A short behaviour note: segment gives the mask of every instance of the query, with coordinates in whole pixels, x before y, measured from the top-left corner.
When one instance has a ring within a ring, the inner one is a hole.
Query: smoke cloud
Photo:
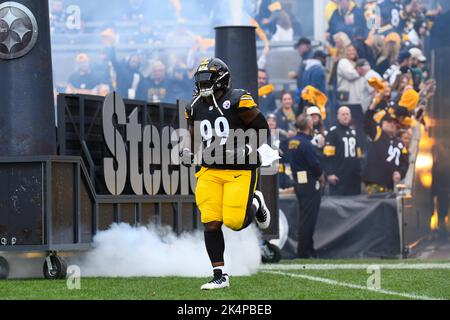
[[[136,228],[126,224],[114,224],[109,230],[98,233],[94,240],[94,249],[76,262],[81,268],[82,276],[95,277],[163,277],[168,276],[191,277],[206,277],[212,274],[211,265],[206,250],[202,232],[186,233],[178,236],[168,228],[152,226],[140,227]],[[225,256],[226,272],[235,276],[247,276],[257,273],[261,260],[261,256],[259,244],[260,235],[256,227],[252,226],[239,233],[224,228],[226,247]]]

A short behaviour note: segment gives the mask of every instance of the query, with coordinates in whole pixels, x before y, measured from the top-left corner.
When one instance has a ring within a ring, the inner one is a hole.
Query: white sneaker
[[[269,228],[271,221],[271,215],[269,210],[266,205],[263,194],[259,191],[255,191],[255,197],[259,200],[260,206],[259,210],[256,213],[256,221],[258,225],[258,226],[261,230],[265,230]]]
[[[214,278],[214,279],[209,282],[201,287],[201,290],[213,290],[229,288],[230,286],[230,282],[229,277],[227,274],[215,273]]]

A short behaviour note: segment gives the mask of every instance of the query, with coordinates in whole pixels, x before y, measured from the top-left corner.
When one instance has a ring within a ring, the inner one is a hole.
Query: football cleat
[[[214,277],[212,280],[201,287],[201,290],[213,290],[229,288],[230,287],[230,283],[229,276],[226,274],[222,274],[222,272],[220,271],[216,271],[215,269],[214,273]]]
[[[269,210],[266,205],[263,194],[259,191],[255,191],[255,199],[256,197],[260,204],[260,207],[255,216],[258,226],[261,230],[265,230],[269,228],[271,221],[271,215]]]

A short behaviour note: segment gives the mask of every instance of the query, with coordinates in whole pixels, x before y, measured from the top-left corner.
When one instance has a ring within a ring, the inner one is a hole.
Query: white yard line
[[[280,271],[299,270],[367,270],[369,267],[378,266],[382,269],[403,270],[427,270],[436,269],[445,270],[450,269],[450,263],[421,263],[417,264],[411,263],[412,264],[403,263],[397,264],[377,263],[376,262],[369,264],[303,264],[289,264],[269,265],[265,265],[261,266],[260,271],[271,271],[276,270]]]
[[[401,297],[418,300],[442,300],[441,298],[437,298],[433,297],[418,295],[393,291],[380,289],[380,290],[368,288],[367,286],[362,286],[344,282],[329,279],[325,278],[311,276],[300,274],[296,274],[288,273],[277,271],[263,271],[264,273],[277,275],[288,276],[288,277],[305,279],[311,281],[319,282],[335,286],[347,287],[348,288],[357,289],[371,292],[376,293]]]

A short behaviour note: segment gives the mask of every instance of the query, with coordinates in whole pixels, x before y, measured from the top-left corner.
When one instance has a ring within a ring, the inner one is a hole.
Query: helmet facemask
[[[227,84],[223,83],[222,80],[229,76],[229,71],[222,73],[222,72],[218,74],[214,72],[208,71],[204,71],[206,72],[201,72],[197,73],[195,77],[197,89],[200,96],[205,97],[209,97],[214,95],[215,91],[224,90],[229,89],[229,79]]]
[[[225,63],[219,59],[210,59],[203,61],[195,75],[195,79],[197,94],[197,98],[193,102],[191,106],[193,107],[197,102],[200,98],[204,98],[211,97],[217,110],[223,117],[223,112],[219,107],[217,103],[216,98],[214,94],[218,91],[225,91],[231,88],[231,79],[229,70]],[[192,112],[194,110],[192,107]]]
[[[195,79],[198,92],[201,97],[209,97],[213,95],[214,93],[214,89],[216,81],[216,79],[214,79],[215,75],[211,72],[203,72],[196,74]]]

